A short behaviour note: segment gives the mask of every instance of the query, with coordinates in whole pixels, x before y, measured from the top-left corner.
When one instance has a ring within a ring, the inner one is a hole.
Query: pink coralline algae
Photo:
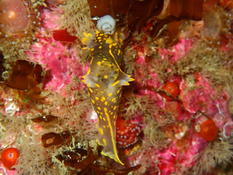
[[[193,41],[190,39],[181,39],[176,45],[172,46],[173,47],[168,49],[160,48],[158,50],[160,55],[162,59],[166,59],[165,58],[173,62],[175,62],[182,58],[183,57],[188,53],[191,48],[193,44]]]
[[[190,138],[186,139],[188,140],[187,146],[188,144],[190,146],[180,149],[182,148],[177,147],[177,143],[175,141],[167,148],[159,151],[157,155],[159,163],[158,162],[158,167],[160,170],[160,175],[170,175],[173,173],[178,172],[183,170],[181,169],[186,169],[192,167],[196,162],[196,156],[205,148],[206,144],[206,142],[201,138],[194,134]]]
[[[42,31],[43,29],[43,28],[50,31],[54,30],[59,29],[58,21],[60,17],[61,13],[62,15],[62,10],[59,8],[54,8],[53,11],[52,11],[48,9],[43,9],[41,13],[41,17],[43,20],[42,27],[43,25]]]
[[[179,159],[181,163],[182,166],[186,168],[189,168],[195,164],[197,160],[196,157],[202,150],[204,150],[207,145],[207,143],[204,139],[200,138],[197,134],[194,133],[190,136],[188,144],[189,146],[186,151],[184,151],[178,156],[180,156]]]
[[[140,89],[150,89],[154,88],[158,89],[161,84],[158,76],[156,72],[154,72],[153,68],[152,68],[150,63],[146,63],[145,58],[146,60],[145,56],[141,55],[142,56],[137,57],[135,61],[142,67],[137,68],[134,75],[135,79],[136,86]],[[149,77],[147,78],[145,80],[145,77]]]
[[[152,102],[156,105],[154,106],[157,106],[161,108],[164,108],[165,106],[165,101],[159,94],[154,91],[147,89],[139,89],[138,91],[138,95],[141,96],[148,96],[151,101]]]
[[[10,170],[6,169],[2,163],[0,163],[0,174],[5,175],[17,175],[17,174],[16,170]]]
[[[80,60],[75,49],[68,47],[68,45],[56,40],[50,36],[47,35],[46,31],[51,31],[58,30],[58,20],[63,10],[57,8],[52,11],[47,9],[43,9],[41,16],[43,20],[42,26],[43,26],[40,30],[41,34],[36,36],[38,40],[38,42],[32,45],[31,50],[27,52],[28,55],[31,61],[41,64],[43,68],[47,71],[46,79],[44,83],[45,89],[47,89],[62,93],[65,93],[64,89],[67,85],[71,83],[72,79],[76,78],[80,78],[85,74],[87,70],[87,66],[81,65]],[[78,89],[84,88],[84,84],[80,83]]]
[[[195,80],[195,88],[192,88],[188,87],[188,82],[184,82],[186,81],[184,79],[181,83],[181,92],[180,97],[183,102],[185,109],[191,113],[196,113],[199,111],[206,113],[208,115],[212,115],[216,113],[217,112],[216,101],[215,102],[216,97],[216,93],[209,83],[204,77],[199,74],[196,74],[192,76]]]
[[[53,90],[58,92],[62,90],[65,86],[71,83],[72,79],[76,77],[81,78],[82,74],[83,76],[87,70],[87,67],[81,65],[78,58],[75,50],[73,49],[69,49],[60,42],[53,39],[52,38],[40,37],[39,42],[33,45],[30,51],[28,54],[32,60],[32,61],[36,62],[40,64],[49,72],[49,76],[48,77],[47,82],[45,82],[45,89],[48,89]]]

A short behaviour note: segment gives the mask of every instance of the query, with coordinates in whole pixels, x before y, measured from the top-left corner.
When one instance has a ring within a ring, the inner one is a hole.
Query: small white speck
[[[94,111],[92,111],[90,115],[90,119],[92,120],[96,120],[98,117],[97,113]]]

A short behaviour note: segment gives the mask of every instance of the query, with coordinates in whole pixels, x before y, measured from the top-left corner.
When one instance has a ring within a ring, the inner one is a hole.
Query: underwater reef
[[[0,175],[7,175],[233,175],[233,0],[227,0],[37,0],[0,0]]]

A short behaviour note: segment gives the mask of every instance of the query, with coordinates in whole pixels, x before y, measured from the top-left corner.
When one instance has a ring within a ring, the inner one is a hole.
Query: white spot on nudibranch
[[[97,120],[98,116],[96,112],[93,110],[90,115],[90,119],[93,120]]]
[[[97,21],[97,26],[98,30],[102,31],[107,34],[113,34],[115,29],[116,22],[114,18],[113,17],[109,15],[106,15],[102,17]]]

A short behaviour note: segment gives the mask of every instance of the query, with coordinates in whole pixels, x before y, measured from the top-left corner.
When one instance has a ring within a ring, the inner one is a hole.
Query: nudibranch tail
[[[103,115],[100,115],[99,118],[99,127],[98,129],[100,137],[99,136],[98,143],[103,146],[103,149],[101,153],[102,155],[107,156],[113,159],[122,165],[124,165],[124,163],[119,159],[117,151],[116,142],[115,140],[116,136],[115,122],[116,114],[113,115],[113,112],[110,111],[106,108],[104,108]]]
[[[107,34],[99,31],[97,31],[93,42],[94,46],[92,49],[90,49],[92,56],[90,67],[87,73],[83,78],[83,82],[87,85],[92,104],[93,107],[98,116],[99,122],[99,128],[98,126],[99,136],[98,143],[104,147],[102,153],[104,155],[109,157],[119,163],[123,165],[123,163],[120,159],[118,155],[116,143],[116,120],[118,111],[122,88],[122,86],[126,86],[129,85],[129,82],[135,80],[131,76],[125,73],[121,70],[122,56],[121,46],[122,42],[118,37],[117,33],[114,35]]]

